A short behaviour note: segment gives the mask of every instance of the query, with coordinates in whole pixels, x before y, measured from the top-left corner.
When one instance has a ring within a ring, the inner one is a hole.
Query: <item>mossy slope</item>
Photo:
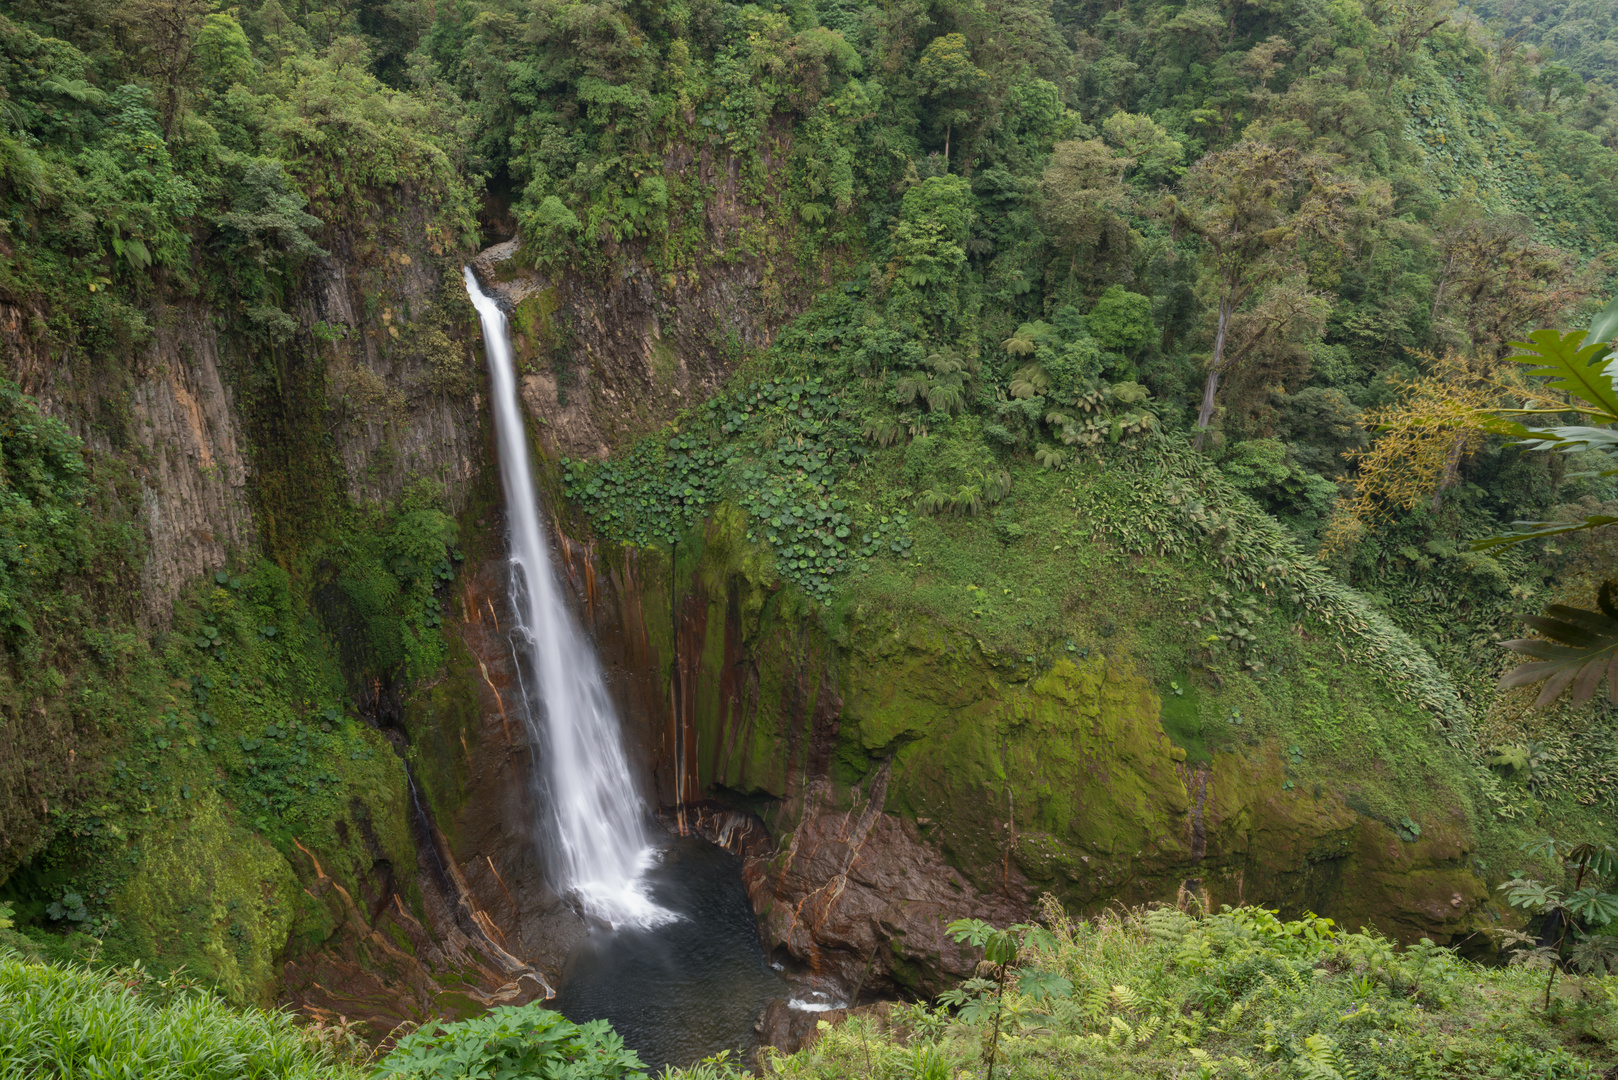
[[[682,548],[676,592],[681,598],[681,674],[700,787],[756,809],[782,831],[794,827],[810,780],[847,793],[884,761],[892,761],[885,806],[913,821],[981,891],[1029,898],[1045,890],[1082,909],[1201,893],[1213,903],[1254,902],[1314,910],[1409,938],[1451,939],[1472,930],[1488,890],[1469,860],[1479,842],[1462,764],[1415,707],[1398,701],[1373,670],[1327,661],[1337,650],[1331,629],[1272,610],[1261,630],[1296,642],[1286,679],[1201,658],[1172,593],[1160,587],[1168,560],[1115,554],[1102,543],[1063,535],[1065,568],[1052,575],[1029,568],[1052,623],[1025,656],[977,635],[984,629],[925,602],[938,585],[925,566],[879,568],[830,611],[801,602],[742,539],[741,512],[721,506],[700,540]],[[988,522],[917,531],[919,544],[937,564],[999,551],[1002,565],[979,568],[1014,581],[1029,556],[985,539]],[[668,656],[667,570],[642,576],[640,600],[655,652]],[[1416,836],[1396,831],[1408,814],[1422,819]],[[1021,518],[1038,528],[1037,504],[1029,502]],[[1193,561],[1180,580],[1207,573]]]

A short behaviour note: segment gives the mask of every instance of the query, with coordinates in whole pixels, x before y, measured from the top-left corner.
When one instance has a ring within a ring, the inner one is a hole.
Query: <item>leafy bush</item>
[[[376,1077],[402,1077],[438,1080],[533,1078],[540,1080],[604,1080],[645,1076],[640,1060],[603,1019],[578,1026],[536,1002],[522,1007],[502,1006],[474,1019],[448,1024],[431,1024],[403,1038],[381,1064]]]

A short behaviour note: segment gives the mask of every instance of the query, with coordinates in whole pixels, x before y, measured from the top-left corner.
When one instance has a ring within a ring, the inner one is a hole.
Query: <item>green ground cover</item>
[[[1048,937],[1023,949],[999,1003],[991,980],[975,980],[943,1003],[898,1004],[821,1030],[810,1048],[789,1056],[766,1050],[760,1062],[765,1077],[834,1080],[856,1075],[885,1080],[963,1080],[984,1075],[992,1018],[1000,1015],[994,1074],[1012,1080],[1072,1076],[1393,1080],[1416,1076],[1460,1080],[1600,1080],[1618,1061],[1618,977],[1593,975],[1563,977],[1547,1009],[1541,1004],[1546,972],[1531,965],[1485,968],[1426,944],[1403,950],[1373,933],[1351,933],[1312,917],[1287,923],[1256,907],[1192,914],[1166,907],[1113,912],[1077,923],[1047,904]],[[296,1026],[287,1014],[238,1009],[180,979],[156,980],[136,967],[108,970],[36,963],[12,955],[0,960],[0,1076],[299,1078],[535,1076],[581,1079],[643,1075],[637,1062],[602,1024],[576,1028],[538,1004],[420,1030],[378,1060],[340,1029]],[[751,1074],[722,1059],[666,1072],[667,1080],[730,1080]]]

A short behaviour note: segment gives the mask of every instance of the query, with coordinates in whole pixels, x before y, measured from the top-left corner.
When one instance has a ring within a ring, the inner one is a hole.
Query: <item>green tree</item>
[[[250,42],[243,28],[233,15],[226,13],[212,13],[207,15],[197,34],[194,62],[200,81],[216,94],[223,94],[234,84],[250,83],[256,70]]]
[[[1005,1006],[1005,988],[1010,976],[1017,976],[1020,991],[1038,999],[1070,996],[1073,984],[1065,977],[1034,967],[1017,968],[1018,960],[1056,951],[1056,940],[1049,930],[1035,924],[1016,924],[1001,930],[978,919],[960,919],[948,924],[947,931],[956,942],[983,948],[984,963],[990,966],[989,978],[975,978],[940,996],[940,1002],[958,1008],[962,1017],[970,1022],[989,1020],[991,1033],[984,1041],[984,1058],[988,1065],[988,1080],[993,1080],[1000,1032]]]
[[[121,11],[121,17],[136,45],[136,60],[142,71],[153,78],[162,89],[162,127],[165,139],[171,137],[181,108],[184,85],[191,73],[201,35],[208,18],[211,5],[209,0],[131,0]]]
[[[1295,320],[1306,317],[1315,306],[1300,299],[1308,294],[1306,252],[1310,245],[1328,248],[1345,243],[1342,234],[1352,204],[1363,195],[1363,185],[1333,172],[1330,160],[1295,150],[1249,141],[1204,157],[1187,176],[1183,197],[1169,196],[1166,205],[1172,222],[1202,240],[1202,271],[1216,309],[1214,336],[1197,424],[1196,446],[1202,447],[1214,414],[1221,379],[1261,343],[1284,336]],[[1262,296],[1276,303],[1261,305],[1254,332],[1232,350],[1231,329],[1243,307]]]
[[[966,265],[966,239],[973,215],[974,202],[970,184],[960,176],[931,177],[909,188],[903,196],[899,221],[893,233],[899,294],[914,298],[920,313],[927,314],[946,322],[958,311],[957,287]]]
[[[951,33],[934,39],[923,53],[918,66],[917,77],[925,95],[940,102],[940,116],[945,125],[944,159],[947,165],[950,154],[950,136],[954,126],[970,120],[973,114],[973,106],[988,84],[989,75],[974,64],[966,38],[961,33]]]
[[[1055,247],[1069,254],[1068,276],[1078,276],[1083,258],[1093,272],[1120,265],[1128,255],[1131,234],[1123,214],[1128,205],[1128,192],[1121,179],[1120,158],[1099,139],[1063,141],[1055,146],[1041,178],[1040,216]]]
[[[1132,167],[1144,178],[1161,182],[1173,180],[1184,171],[1181,167],[1184,151],[1181,143],[1171,138],[1167,130],[1150,117],[1120,110],[1107,118],[1102,125],[1104,139],[1124,155],[1118,166],[1121,180]]]

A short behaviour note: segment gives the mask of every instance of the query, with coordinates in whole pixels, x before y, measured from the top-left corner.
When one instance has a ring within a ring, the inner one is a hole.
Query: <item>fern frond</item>
[[[1149,938],[1156,943],[1169,946],[1178,946],[1184,939],[1188,931],[1195,925],[1195,921],[1178,909],[1171,907],[1159,907],[1147,912],[1144,919]]]
[[[1027,364],[1013,373],[1008,389],[1010,396],[1015,399],[1024,399],[1033,397],[1043,393],[1050,388],[1051,380],[1040,364]]]
[[[1161,1016],[1154,1015],[1146,1018],[1137,1025],[1129,1042],[1129,1049],[1135,1049],[1142,1048],[1150,1044],[1162,1028],[1163,1020]]]
[[[904,433],[904,427],[899,423],[892,420],[874,420],[866,422],[862,430],[862,438],[879,446],[885,447],[893,445],[901,439]]]
[[[1311,1080],[1353,1080],[1353,1074],[1330,1035],[1321,1033],[1307,1037],[1304,1041],[1304,1052],[1296,1061],[1301,1075]]]
[[[956,376],[934,382],[927,391],[926,398],[930,411],[952,413],[960,411],[964,405],[964,394],[960,379]]]
[[[962,372],[967,369],[967,362],[961,355],[958,350],[951,346],[946,346],[926,358],[926,362],[937,375],[948,375]]]
[[[896,384],[896,397],[901,404],[910,404],[920,400],[925,400],[933,384],[928,376],[919,372],[910,372],[900,375]]]
[[[1032,338],[1025,335],[1020,331],[1011,337],[1004,340],[1001,347],[1008,353],[1014,355],[1029,355],[1035,351],[1036,345]]]
[[[1094,982],[1085,990],[1082,1006],[1082,1012],[1091,1022],[1098,1022],[1109,1013],[1111,1002],[1111,990],[1104,983]]]

